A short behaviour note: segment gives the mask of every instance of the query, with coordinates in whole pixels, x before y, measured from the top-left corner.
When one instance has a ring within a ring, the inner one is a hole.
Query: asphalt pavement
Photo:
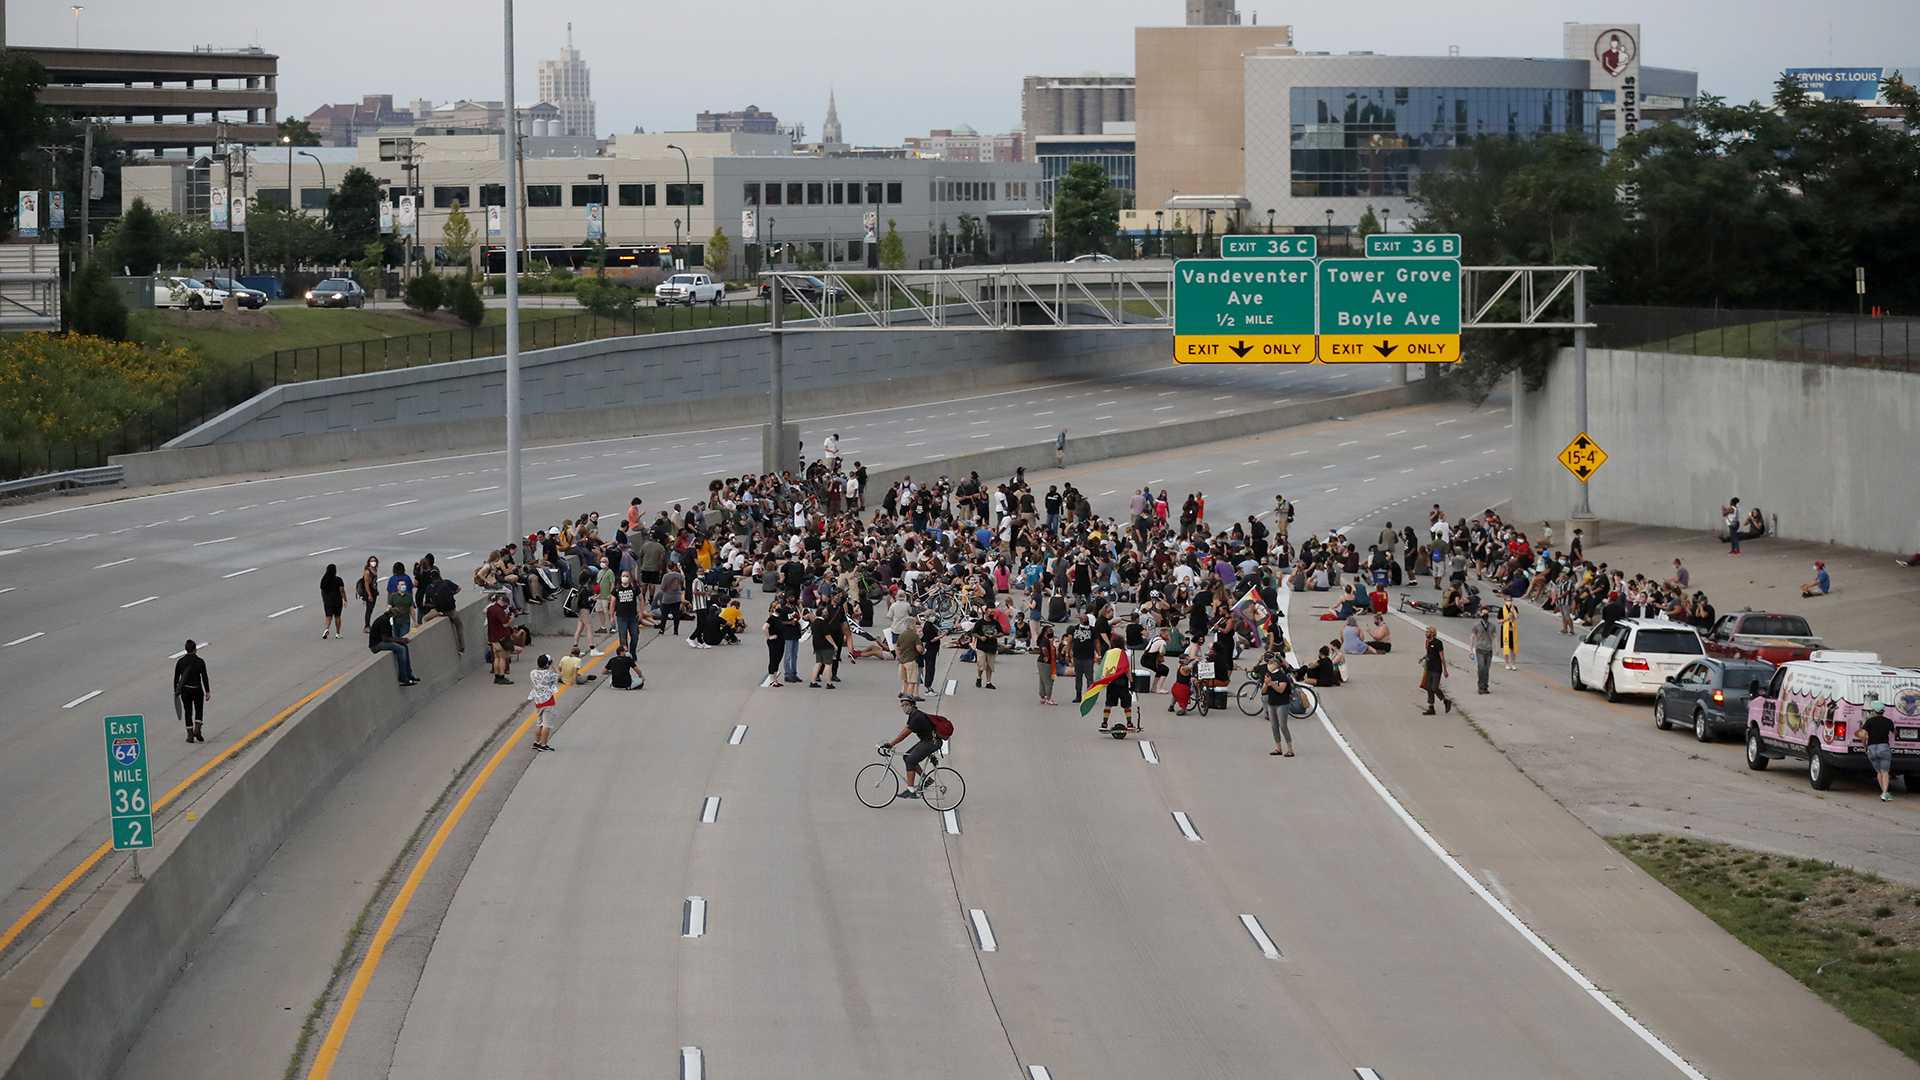
[[[100,716],[136,713],[149,717],[149,754],[155,791],[175,782],[239,735],[339,672],[365,647],[358,637],[320,642],[318,580],[330,561],[350,580],[368,555],[378,555],[384,570],[432,551],[450,579],[470,589],[471,570],[505,535],[503,453],[491,450],[255,480],[13,505],[0,514],[0,679],[13,689],[0,722],[0,815],[11,824],[0,852],[0,927],[9,926],[106,837],[99,736]],[[1372,388],[1392,379],[1387,368],[1169,366],[1105,379],[1082,379],[800,421],[807,447],[838,431],[844,456],[878,469],[1046,440],[1060,429],[1085,435],[1199,419]],[[528,528],[594,509],[610,514],[641,496],[648,512],[703,497],[709,480],[758,468],[758,425],[543,446],[524,453]],[[174,659],[189,636],[201,644],[213,681],[204,746],[186,744],[172,720],[171,675]],[[1365,454],[1341,446],[1340,460],[1363,469]],[[1383,494],[1410,480],[1382,472]],[[359,605],[349,597],[348,623],[357,628]]]

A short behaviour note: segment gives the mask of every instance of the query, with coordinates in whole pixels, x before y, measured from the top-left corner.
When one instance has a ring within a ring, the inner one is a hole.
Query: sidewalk
[[[1349,657],[1353,683],[1321,694],[1323,710],[1369,767],[1438,841],[1515,914],[1622,1007],[1708,1076],[1740,1078],[1905,1075],[1913,1069],[1909,1060],[1831,1008],[1619,854],[1507,761],[1491,739],[1479,736],[1461,711],[1421,717],[1412,635],[1397,635],[1406,643],[1389,656]],[[1470,666],[1462,670],[1457,660],[1450,688],[1479,716],[1519,711],[1504,684],[1498,697],[1475,697]],[[1755,1038],[1760,1017],[1793,1017],[1795,1030],[1819,1031],[1818,1039]],[[1292,631],[1312,642],[1322,626],[1304,604],[1291,621]]]

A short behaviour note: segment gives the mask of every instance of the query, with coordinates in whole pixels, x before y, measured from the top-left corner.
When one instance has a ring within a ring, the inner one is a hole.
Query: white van
[[[1884,665],[1875,653],[1815,651],[1809,660],[1781,664],[1768,684],[1749,700],[1746,746],[1747,764],[1752,769],[1765,769],[1772,758],[1800,758],[1806,760],[1810,785],[1818,790],[1829,789],[1838,771],[1868,772],[1864,743],[1857,736],[1865,716],[1862,706],[1869,695],[1875,697],[1892,722],[1893,774],[1905,777],[1910,791],[1914,775],[1920,774],[1920,669]]]
[[[1577,645],[1571,661],[1570,684],[1576,691],[1598,686],[1611,702],[1626,694],[1655,695],[1670,677],[1705,654],[1705,647],[1695,627],[1656,618],[1627,618],[1599,624]]]

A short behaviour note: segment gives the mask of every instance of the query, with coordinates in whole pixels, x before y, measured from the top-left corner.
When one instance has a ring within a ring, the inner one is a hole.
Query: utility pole
[[[242,181],[242,197],[241,204],[244,209],[250,207],[250,148],[243,145],[241,149],[242,163],[241,175]],[[252,273],[250,238],[250,228],[242,227],[243,243],[243,272],[249,275]]]
[[[509,102],[508,111],[512,152],[518,167],[518,184],[509,179],[509,187],[517,201],[519,218],[519,233],[525,262],[530,263],[530,233],[527,221],[526,177],[523,146],[520,137],[517,118],[517,111]]]
[[[507,437],[508,527],[516,543],[525,536],[522,512],[522,476],[519,335],[519,229],[514,213],[506,214],[504,245],[504,264],[506,287],[505,336],[505,385]],[[508,192],[516,191],[520,181],[518,128],[515,117],[513,0],[503,0],[504,20],[504,99],[506,110],[505,179]]]
[[[82,232],[80,249],[82,262],[91,257],[90,208],[92,197],[92,158],[94,135],[94,128],[92,122],[85,122],[83,133],[83,161],[80,173],[80,208]]]

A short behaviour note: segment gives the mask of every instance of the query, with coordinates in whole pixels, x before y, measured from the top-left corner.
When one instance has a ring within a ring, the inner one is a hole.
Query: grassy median
[[[1728,845],[1655,833],[1613,838],[1613,845],[1731,934],[1912,1059],[1920,1062],[1920,890],[1824,862],[1759,853]]]

